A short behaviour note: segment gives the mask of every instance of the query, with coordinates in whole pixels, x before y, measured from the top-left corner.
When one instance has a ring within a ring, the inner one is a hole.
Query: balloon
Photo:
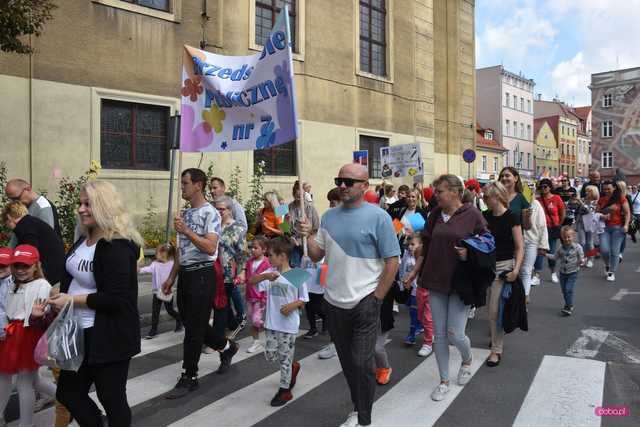
[[[374,190],[369,190],[364,194],[364,198],[366,202],[374,204],[378,204],[379,203],[379,199],[377,195]]]

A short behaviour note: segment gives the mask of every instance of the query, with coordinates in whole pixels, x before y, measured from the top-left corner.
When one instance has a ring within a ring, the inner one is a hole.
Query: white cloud
[[[587,87],[590,82],[591,74],[619,68],[640,67],[640,28],[637,23],[640,15],[640,0],[584,0],[580,2],[551,0],[548,6],[558,13],[557,18],[564,21],[570,19],[578,40],[582,42],[582,49],[572,58],[562,61],[555,65],[551,73],[551,90],[570,104],[575,101],[576,105],[590,104],[590,93]]]
[[[478,36],[478,52],[491,52],[491,57],[500,58],[504,63],[522,70],[530,60],[535,51],[539,51],[552,43],[558,32],[551,21],[540,16],[534,2],[529,1],[518,9],[514,5],[515,12],[507,16],[497,25],[487,25],[483,33]],[[477,55],[479,59],[483,57]]]

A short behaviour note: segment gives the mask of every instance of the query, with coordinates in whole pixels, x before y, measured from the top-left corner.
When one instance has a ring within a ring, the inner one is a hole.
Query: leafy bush
[[[250,195],[249,199],[244,206],[248,224],[250,225],[254,224],[261,208],[263,207],[263,197],[264,195],[263,182],[265,174],[265,162],[263,161],[257,164],[254,168],[254,174],[251,180],[250,187]]]
[[[5,188],[8,181],[6,164],[3,160],[0,164],[0,204],[3,208],[9,201],[9,199],[5,193]],[[5,224],[0,224],[0,246],[7,246],[9,242],[10,236],[11,231],[6,228]]]
[[[229,183],[227,187],[227,195],[235,199],[240,203],[242,203],[242,197],[240,189],[241,170],[239,166],[236,165],[232,172],[230,176]]]
[[[157,248],[165,239],[165,231],[164,227],[161,223],[157,209],[158,208],[152,196],[150,196],[147,201],[146,212],[141,225],[140,232],[144,240],[144,244],[146,248]]]

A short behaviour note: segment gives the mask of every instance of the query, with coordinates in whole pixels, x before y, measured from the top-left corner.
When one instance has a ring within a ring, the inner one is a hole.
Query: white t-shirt
[[[93,262],[96,244],[87,247],[86,240],[75,249],[75,250],[68,258],[66,264],[66,270],[73,278],[68,291],[68,295],[85,295],[92,294],[97,292],[96,284],[93,272]],[[74,306],[75,313],[79,314],[82,320],[82,325],[83,329],[89,328],[93,327],[95,319],[95,311],[87,307],[78,307]]]
[[[632,214],[636,215],[640,215],[640,195],[637,194],[639,193],[633,193],[635,194],[630,194],[631,200],[633,203],[632,210]]]
[[[300,319],[299,310],[295,310],[286,316],[280,313],[281,306],[300,300],[305,302],[309,301],[308,293],[306,284],[302,284],[298,289],[281,275],[274,281],[264,281],[259,283],[258,288],[259,291],[266,291],[267,299],[265,314],[265,325],[267,329],[277,331],[293,334],[297,334],[299,330]],[[270,269],[265,272],[271,272],[276,271],[275,269]]]

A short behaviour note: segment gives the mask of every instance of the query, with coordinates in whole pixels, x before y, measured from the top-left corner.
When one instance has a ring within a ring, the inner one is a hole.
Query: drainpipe
[[[33,53],[29,53],[29,79],[28,88],[29,92],[28,96],[29,110],[28,114],[29,126],[28,160],[28,170],[29,182],[33,184],[33,70],[34,66],[33,62]],[[30,48],[33,48],[32,35],[29,35],[29,44]]]

